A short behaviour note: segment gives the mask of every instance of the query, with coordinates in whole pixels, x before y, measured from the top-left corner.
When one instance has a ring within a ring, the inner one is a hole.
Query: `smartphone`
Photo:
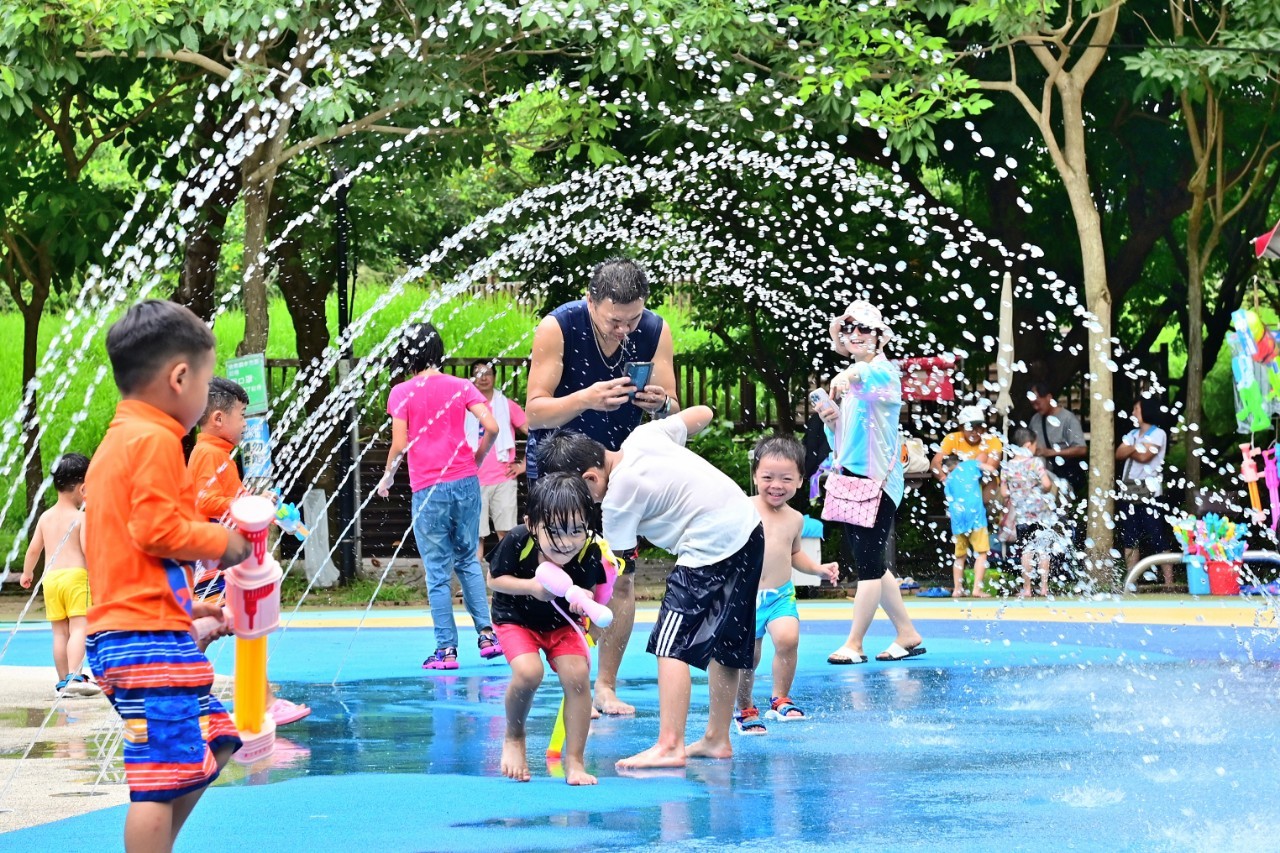
[[[809,400],[812,407],[815,411],[820,410],[826,406],[833,405],[833,401],[826,390],[820,388],[816,388],[809,393]]]
[[[634,391],[629,392],[629,396],[634,399],[636,392],[644,389],[649,383],[653,368],[653,362],[647,361],[645,362],[627,362],[625,366],[626,372],[632,383],[636,387]]]

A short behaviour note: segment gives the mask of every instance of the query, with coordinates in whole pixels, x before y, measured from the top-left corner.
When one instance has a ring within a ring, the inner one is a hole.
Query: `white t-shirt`
[[[1147,462],[1140,462],[1132,457],[1124,461],[1121,471],[1121,478],[1132,480],[1146,479],[1154,494],[1162,494],[1162,476],[1167,447],[1167,437],[1164,430],[1156,426],[1150,426],[1144,430],[1135,429],[1126,434],[1121,442],[1125,445],[1134,446],[1138,452],[1154,452],[1154,456]]]
[[[639,535],[677,556],[677,564],[693,568],[714,564],[733,555],[744,546],[761,519],[751,501],[732,479],[684,446],[688,432],[682,419],[674,416],[641,425],[620,445],[622,458],[611,472],[602,506],[604,536],[614,551],[625,551],[635,547]]]

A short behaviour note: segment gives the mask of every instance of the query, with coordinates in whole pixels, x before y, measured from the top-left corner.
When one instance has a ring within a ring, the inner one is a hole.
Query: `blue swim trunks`
[[[768,623],[780,618],[789,616],[799,619],[796,601],[796,592],[793,582],[788,582],[778,588],[758,591],[756,598],[756,639],[764,638]]]

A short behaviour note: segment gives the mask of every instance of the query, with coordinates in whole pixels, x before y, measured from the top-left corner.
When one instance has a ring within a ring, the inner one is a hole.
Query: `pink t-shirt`
[[[495,446],[485,457],[479,469],[479,482],[481,486],[496,485],[512,478],[506,477],[506,463],[513,461],[515,457],[515,450],[510,450],[501,455]],[[527,418],[521,407],[515,401],[508,399],[511,425],[513,432],[527,425]],[[483,437],[483,427],[480,432]],[[507,458],[498,458],[503,455]]]
[[[464,425],[467,409],[477,403],[485,404],[484,398],[469,380],[442,374],[414,378],[394,386],[389,394],[388,411],[392,418],[406,421],[409,442],[407,456],[411,489],[415,492],[443,482],[450,482],[478,475],[473,453],[466,441]]]

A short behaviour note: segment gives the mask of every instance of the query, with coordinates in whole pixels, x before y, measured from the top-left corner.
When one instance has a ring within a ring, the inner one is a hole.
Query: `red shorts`
[[[503,648],[504,654],[509,663],[520,655],[544,653],[553,670],[556,670],[555,659],[562,655],[576,655],[589,659],[589,652],[584,638],[571,626],[567,624],[551,631],[535,631],[520,625],[507,623],[493,626]]]

